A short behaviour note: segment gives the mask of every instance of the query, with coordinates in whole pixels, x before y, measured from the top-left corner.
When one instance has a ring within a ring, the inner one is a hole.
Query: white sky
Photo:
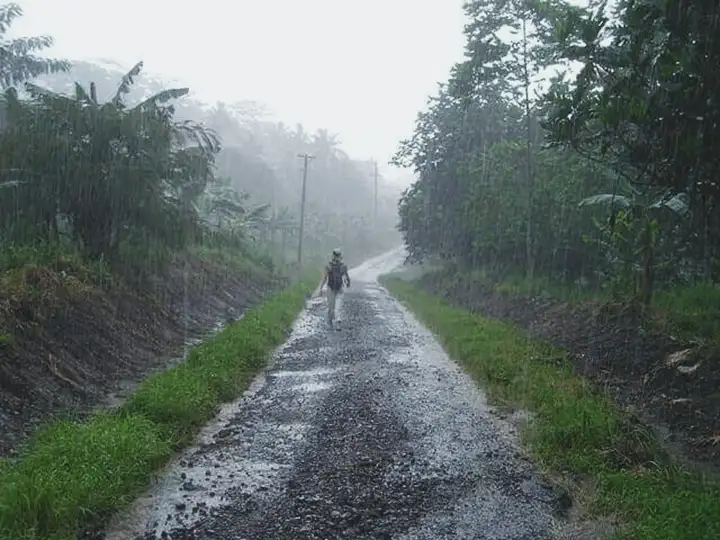
[[[57,43],[48,55],[71,59],[110,58],[128,66],[144,59],[146,71],[184,83],[201,99],[210,101],[252,99],[268,104],[277,119],[289,123],[302,122],[310,131],[322,126],[338,134],[343,148],[355,159],[375,157],[383,164],[389,160],[401,139],[411,135],[417,111],[424,108],[427,96],[436,92],[437,82],[446,81],[452,64],[461,59],[464,46],[462,0],[212,0],[197,2],[170,0],[18,0],[25,13],[13,27],[12,36],[52,35]]]

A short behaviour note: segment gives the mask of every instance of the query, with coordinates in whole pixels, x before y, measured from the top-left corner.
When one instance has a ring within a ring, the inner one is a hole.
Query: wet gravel
[[[463,539],[550,540],[567,502],[565,495],[544,483],[518,450],[514,428],[496,416],[470,378],[449,359],[425,329],[372,279],[399,259],[390,255],[354,272],[353,288],[344,295],[338,309],[341,320],[334,329],[327,326],[323,299],[313,299],[296,323],[287,343],[277,351],[270,367],[238,402],[226,406],[216,421],[203,432],[198,446],[177,457],[154,488],[108,529],[107,540],[170,538],[174,540],[207,539],[259,540],[302,539]]]

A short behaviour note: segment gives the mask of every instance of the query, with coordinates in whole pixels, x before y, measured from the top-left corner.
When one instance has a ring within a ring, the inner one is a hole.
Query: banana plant
[[[248,208],[247,203],[249,196],[238,192],[232,185],[230,178],[219,179],[208,188],[200,202],[203,224],[212,234],[239,237],[249,236],[259,226],[267,221],[267,212],[270,206],[269,204],[260,205],[253,208]]]
[[[25,84],[30,100],[18,100],[16,93],[7,90],[4,97],[9,124],[0,138],[0,181],[18,179],[28,183],[17,195],[32,194],[35,219],[52,225],[58,215],[66,216],[77,239],[91,257],[116,255],[122,238],[136,235],[153,236],[166,242],[167,247],[178,247],[192,238],[198,219],[194,203],[212,180],[214,155],[219,149],[219,142],[212,131],[192,122],[178,122],[173,119],[174,109],[165,103],[187,93],[187,89],[173,89],[162,91],[134,106],[128,106],[124,100],[143,66],[140,61],[123,77],[113,97],[105,103],[99,103],[94,83],[87,89],[75,83],[73,95],[58,94],[36,85]],[[33,216],[29,214],[23,217],[30,222]]]
[[[579,207],[600,206],[608,206],[612,210],[607,225],[599,225],[602,231],[610,239],[602,245],[609,252],[616,250],[623,251],[621,245],[625,246],[629,256],[615,258],[623,260],[627,269],[632,268],[639,270],[639,279],[635,280],[635,292],[639,292],[641,305],[645,309],[650,305],[654,288],[656,251],[659,231],[663,222],[673,216],[680,218],[686,217],[690,211],[687,194],[683,193],[662,192],[654,198],[642,194],[627,182],[623,182],[620,187],[624,193],[604,193],[591,196],[580,201]]]

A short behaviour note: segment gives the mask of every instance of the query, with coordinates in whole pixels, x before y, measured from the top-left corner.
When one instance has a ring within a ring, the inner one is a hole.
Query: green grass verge
[[[669,290],[660,290],[654,295],[653,306],[658,320],[664,330],[675,334],[683,340],[697,340],[706,345],[720,349],[720,285],[711,283],[700,283],[692,285],[679,286]]]
[[[587,302],[606,302],[610,296],[603,291],[593,289],[579,284],[559,283],[542,276],[529,279],[523,276],[512,275],[506,277],[501,283],[492,283],[493,289],[497,291],[523,295],[558,299],[571,304],[579,304]]]
[[[285,339],[285,332],[303,306],[306,295],[315,285],[315,280],[299,282],[250,311],[239,321],[229,326],[212,339],[194,348],[185,362],[167,371],[148,378],[119,410],[95,415],[85,422],[55,421],[38,432],[15,462],[0,462],[0,540],[72,539],[76,532],[111,511],[127,504],[146,487],[154,471],[170,458],[173,452],[190,441],[197,429],[212,418],[221,402],[231,400],[247,387],[251,378],[264,364],[269,352]]]
[[[501,275],[486,268],[480,268],[460,271],[456,268],[443,266],[428,269],[422,274],[429,274],[441,284],[447,287],[462,283],[466,283],[473,287],[481,287],[490,291],[518,295],[557,299],[575,305],[588,302],[603,303],[610,300],[610,295],[605,291],[594,289],[587,285],[555,281],[545,276],[537,276],[531,279],[521,274],[510,272],[506,272]]]
[[[655,329],[671,334],[685,341],[691,341],[716,349],[720,349],[720,285],[715,283],[702,282],[691,284],[659,285],[658,289],[654,292],[650,311],[651,317],[649,321]],[[576,283],[570,283],[553,280],[545,276],[538,276],[530,280],[521,274],[505,273],[501,278],[486,269],[481,268],[462,272],[449,268],[441,268],[428,271],[443,285],[447,287],[460,283],[467,284],[472,287],[480,286],[487,289],[516,295],[551,298],[577,305],[589,303],[600,304],[626,304],[634,295],[630,293],[613,295],[610,290],[600,290]]]
[[[433,331],[451,356],[461,363],[471,375],[482,384],[492,402],[528,409],[536,413],[535,420],[529,424],[523,435],[526,443],[542,465],[575,481],[587,477],[598,480],[587,509],[591,512],[618,515],[629,524],[616,534],[617,539],[647,540],[720,539],[720,489],[716,483],[687,473],[669,462],[649,429],[615,407],[608,397],[593,390],[587,380],[572,374],[571,366],[563,353],[546,343],[530,339],[523,330],[498,320],[485,318],[455,307],[407,282],[387,276],[382,281],[394,295],[404,303]]]

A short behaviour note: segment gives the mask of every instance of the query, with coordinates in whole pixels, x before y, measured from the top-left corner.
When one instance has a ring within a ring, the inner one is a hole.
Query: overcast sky
[[[301,122],[311,129],[325,127],[339,134],[343,148],[355,158],[375,157],[384,163],[392,156],[399,140],[411,134],[416,113],[424,107],[427,96],[435,92],[438,82],[445,81],[453,63],[461,59],[464,46],[462,0],[213,0],[186,2],[175,0],[19,0],[26,14],[13,27],[12,36],[51,35],[57,40],[51,55],[72,59],[110,58],[128,66],[144,59],[146,71],[170,77],[190,87],[201,99],[229,101],[253,98],[270,106],[277,119],[290,123]]]

